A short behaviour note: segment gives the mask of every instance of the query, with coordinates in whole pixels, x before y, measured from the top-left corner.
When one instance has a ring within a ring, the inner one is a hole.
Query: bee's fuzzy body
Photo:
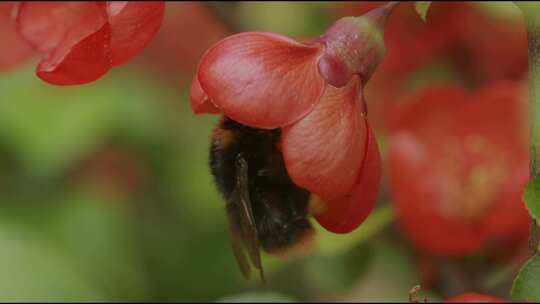
[[[281,133],[279,129],[267,130],[251,128],[236,122],[224,116],[214,131],[212,141],[210,153],[210,162],[211,170],[218,188],[225,199],[229,218],[240,229],[239,204],[231,201],[232,194],[236,186],[235,181],[238,173],[235,164],[235,160],[240,154],[247,163],[249,196],[258,239],[263,250],[270,253],[276,253],[283,252],[300,242],[313,232],[308,218],[308,204],[310,193],[294,184],[287,173],[279,145]]]

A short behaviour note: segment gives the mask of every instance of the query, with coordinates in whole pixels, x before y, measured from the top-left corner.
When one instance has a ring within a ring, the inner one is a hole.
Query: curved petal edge
[[[366,156],[355,186],[351,192],[341,198],[332,200],[326,200],[322,198],[324,205],[321,212],[314,215],[319,224],[326,229],[334,233],[348,233],[356,229],[367,217],[374,207],[377,199],[380,183],[382,170],[379,150],[371,129],[366,120],[366,124],[368,129],[368,135],[366,143]]]

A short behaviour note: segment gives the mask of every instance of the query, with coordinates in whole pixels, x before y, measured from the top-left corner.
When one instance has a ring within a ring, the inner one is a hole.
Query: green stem
[[[540,119],[540,99],[538,87],[540,78],[540,24],[532,18],[533,20],[526,19],[528,38],[528,50],[529,86],[529,128],[530,132],[529,136],[530,152],[530,179],[540,178]]]
[[[540,82],[540,22],[533,16],[528,16],[524,10],[525,23],[527,28],[528,46],[528,65],[529,73],[528,77],[529,97],[529,142],[530,148],[529,152],[530,164],[530,180],[540,178],[540,92],[539,88]],[[532,251],[536,252],[538,245],[538,227],[534,219],[531,219],[531,230],[529,243]]]

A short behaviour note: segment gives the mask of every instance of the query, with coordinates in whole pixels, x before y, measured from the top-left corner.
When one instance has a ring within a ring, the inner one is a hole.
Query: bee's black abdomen
[[[235,158],[240,154],[246,159],[248,166],[249,192],[250,197],[260,243],[265,250],[270,252],[283,249],[292,245],[304,235],[306,231],[311,230],[311,226],[307,218],[307,206],[310,193],[294,184],[288,176],[278,144],[281,134],[280,129],[266,130],[247,127],[224,116],[214,131],[212,141],[210,153],[210,165],[217,187],[227,202],[235,188],[236,175]]]

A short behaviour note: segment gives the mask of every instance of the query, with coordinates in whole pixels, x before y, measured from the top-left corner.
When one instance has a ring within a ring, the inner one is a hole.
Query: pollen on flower
[[[454,138],[450,139],[445,145],[446,154],[443,158],[443,163],[449,176],[448,182],[445,186],[446,190],[446,194],[440,207],[442,212],[455,219],[470,222],[474,222],[480,219],[495,202],[499,187],[505,180],[509,173],[509,169],[507,166],[507,158],[504,152],[498,147],[479,135],[473,134],[467,136],[461,142]],[[471,165],[464,160],[463,155],[468,155],[469,159],[476,160],[475,164]]]

